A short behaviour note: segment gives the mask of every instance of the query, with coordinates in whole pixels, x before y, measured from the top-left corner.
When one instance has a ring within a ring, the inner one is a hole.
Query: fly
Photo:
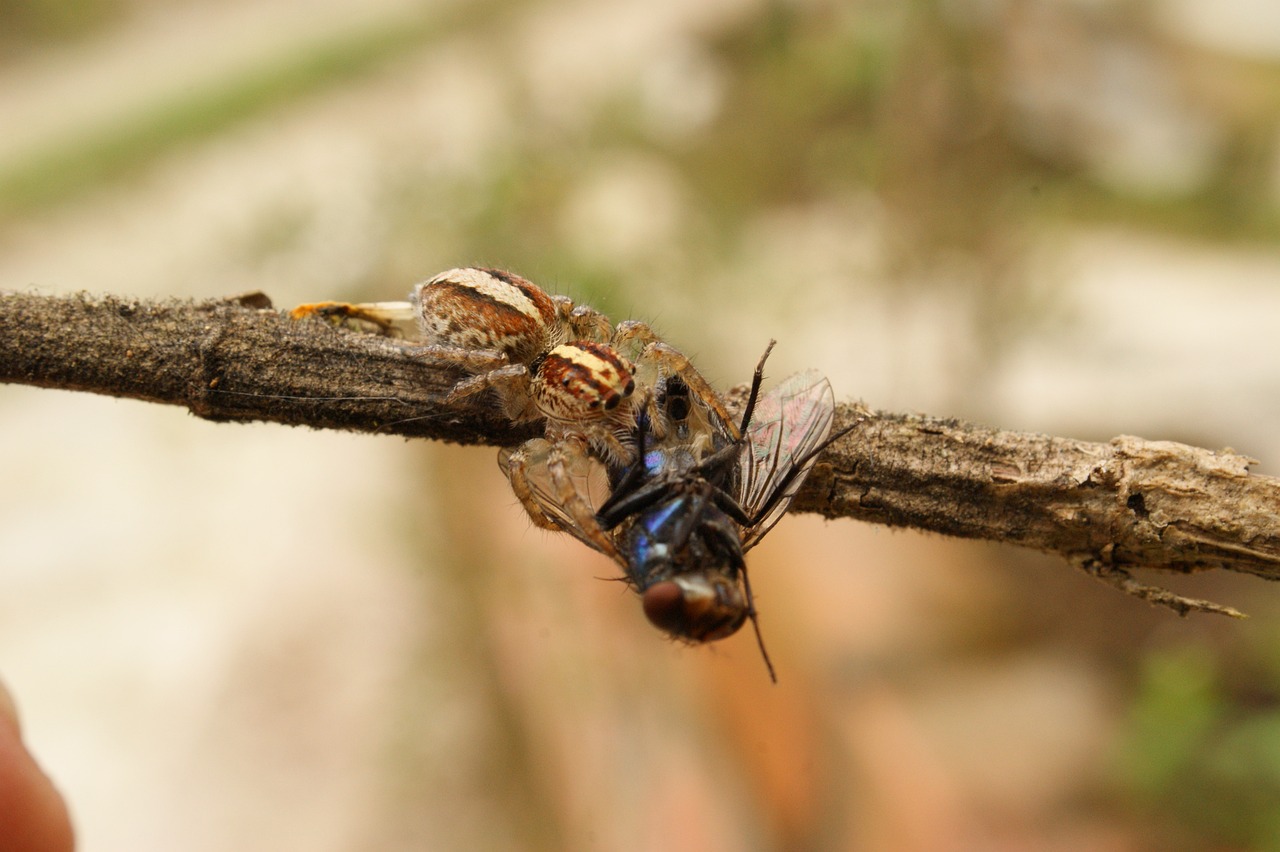
[[[672,637],[697,644],[732,636],[750,619],[771,678],[777,680],[761,637],[744,556],[782,517],[821,451],[850,430],[831,435],[835,401],[828,381],[815,370],[794,374],[764,395],[760,395],[765,360],[772,342],[757,366],[740,425],[724,421],[720,401],[703,400],[678,373],[660,376],[652,388],[655,406],[642,406],[632,436],[638,455],[629,466],[614,462],[607,466],[609,494],[596,508],[595,521],[614,545],[611,555],[624,569],[626,581],[640,594],[647,619]],[[552,488],[535,488],[540,503],[559,518],[561,526],[598,551],[595,535],[555,508]],[[590,501],[587,477],[579,476],[574,485],[583,499]],[[662,430],[654,429],[653,416],[663,417]]]

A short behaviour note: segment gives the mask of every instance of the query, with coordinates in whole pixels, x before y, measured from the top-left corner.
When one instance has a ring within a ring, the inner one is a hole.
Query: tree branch
[[[154,302],[84,294],[54,297],[0,291],[0,381],[89,392],[183,406],[199,417],[218,422],[260,421],[427,438],[467,444],[514,444],[537,433],[534,427],[517,429],[478,399],[473,406],[444,408],[443,397],[465,374],[453,364],[423,359],[419,346],[386,337],[346,332],[317,321],[294,321],[271,308],[269,299],[258,292],[227,300]]]
[[[1250,459],[1238,454],[1123,436],[1102,444],[990,429],[954,420],[872,411],[857,402],[838,405],[836,426],[854,425],[851,435],[826,451],[794,504],[794,509],[958,536],[1009,542],[1060,555],[1077,567],[1128,592],[1184,613],[1195,609],[1238,615],[1235,610],[1140,584],[1129,575],[1132,568],[1150,568],[1189,573],[1215,568],[1280,579],[1280,479],[1249,474]],[[265,421],[479,444],[512,445],[536,434],[536,427],[516,429],[479,397],[466,406],[445,408],[442,397],[465,375],[451,363],[426,358],[413,343],[337,329],[318,321],[292,321],[259,293],[217,302],[145,301],[83,295],[53,297],[0,291],[0,381],[91,392],[185,406],[199,417],[216,421]]]

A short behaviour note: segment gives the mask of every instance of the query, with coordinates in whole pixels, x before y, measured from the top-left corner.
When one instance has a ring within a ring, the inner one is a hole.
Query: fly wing
[[[739,504],[756,522],[743,532],[744,551],[753,546],[775,525],[787,509],[816,459],[816,450],[829,435],[834,417],[834,396],[827,379],[814,369],[792,375],[759,399],[747,428],[740,463],[737,494]]]
[[[501,448],[497,463],[528,512],[538,509],[544,518],[590,547],[617,559],[616,552],[609,553],[581,527],[559,497],[548,468],[546,455],[541,455],[523,464],[513,465],[516,448]],[[605,471],[602,465],[593,459],[583,458],[570,466],[569,476],[572,489],[576,496],[585,502],[593,515],[607,496],[607,484]]]

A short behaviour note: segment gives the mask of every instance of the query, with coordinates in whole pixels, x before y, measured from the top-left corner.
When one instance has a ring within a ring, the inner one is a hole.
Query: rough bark
[[[53,297],[0,291],[0,381],[89,392],[183,406],[195,415],[213,421],[259,421],[437,439],[457,443],[501,445],[515,443],[534,434],[530,429],[518,430],[482,404],[444,409],[442,398],[465,374],[451,363],[426,360],[413,344],[378,335],[351,333],[317,321],[292,321],[259,292],[225,300],[156,302],[83,294]]]
[[[852,425],[850,435],[827,450],[795,502],[793,510],[1013,543],[1061,555],[1073,565],[1140,597],[1180,611],[1201,610],[1240,615],[1231,609],[1135,582],[1130,569],[1149,568],[1188,573],[1214,568],[1280,579],[1280,479],[1249,474],[1250,459],[1235,453],[1125,436],[1097,443],[986,428],[954,420],[874,411],[856,402],[838,406],[837,427]],[[0,381],[91,392],[184,406],[199,417],[217,421],[265,421],[479,444],[511,445],[535,434],[531,428],[515,429],[478,396],[466,406],[445,408],[442,397],[464,375],[455,364],[427,359],[413,343],[335,328],[317,320],[295,321],[273,309],[262,294],[205,302],[152,302],[81,294],[57,297],[0,292]]]

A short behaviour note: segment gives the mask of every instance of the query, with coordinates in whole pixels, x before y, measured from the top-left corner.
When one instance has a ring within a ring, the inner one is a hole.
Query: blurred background
[[[622,318],[648,319],[721,387],[746,380],[767,338],[778,337],[771,374],[820,367],[843,399],[1097,441],[1124,433],[1241,450],[1280,474],[1280,6],[1261,0],[942,0],[839,2],[832,0],[524,0],[416,3],[399,0],[0,0],[0,288],[206,298],[262,288],[282,307],[320,299],[399,299],[415,281],[455,265],[500,265]],[[1251,613],[1244,624],[1158,611],[1072,572],[1062,561],[1016,549],[793,515],[750,555],[762,625],[782,682],[771,686],[748,630],[711,648],[674,647],[649,626],[607,559],[530,526],[495,465],[496,451],[259,425],[211,425],[173,408],[46,390],[0,386],[0,673],[16,694],[32,746],[69,799],[83,850],[936,850],[1280,849],[1280,588],[1237,576],[1144,577]]]

